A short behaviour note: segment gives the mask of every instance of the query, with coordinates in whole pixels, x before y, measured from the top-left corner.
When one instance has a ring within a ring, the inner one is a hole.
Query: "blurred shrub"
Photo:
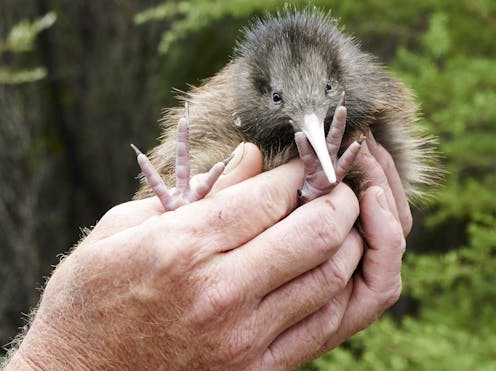
[[[422,124],[439,137],[444,169],[448,170],[444,183],[435,193],[434,200],[419,219],[405,261],[403,274],[404,290],[403,308],[397,316],[386,315],[370,328],[358,334],[341,347],[305,367],[310,370],[385,370],[487,370],[496,368],[496,200],[493,193],[496,188],[496,43],[496,2],[488,0],[472,0],[453,2],[438,0],[423,0],[415,2],[376,1],[371,0],[362,2],[314,1],[315,5],[332,11],[346,29],[362,40],[365,48],[381,55],[396,74],[414,90],[423,109]],[[225,17],[243,18],[280,8],[284,2],[277,1],[263,2],[193,0],[176,2],[168,2],[140,13],[134,19],[138,23],[154,20],[167,20],[171,26],[163,36],[159,51],[163,53],[187,35],[196,33],[215,20]]]
[[[55,12],[50,12],[45,15],[31,22],[26,20],[21,21],[12,28],[4,40],[0,40],[0,53],[17,53],[28,52],[32,50],[36,36],[42,31],[52,26],[55,22],[57,18]],[[0,63],[0,84],[16,84],[26,82],[34,82],[46,76],[46,69],[42,67],[38,67],[22,69],[14,69]]]

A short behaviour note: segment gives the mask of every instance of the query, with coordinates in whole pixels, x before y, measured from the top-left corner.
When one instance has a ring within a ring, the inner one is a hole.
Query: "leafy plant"
[[[52,26],[58,18],[54,12],[50,12],[31,22],[24,20],[15,25],[10,31],[4,40],[0,40],[0,54],[8,52],[13,53],[20,53],[27,52],[33,49],[34,40],[40,32]],[[0,84],[16,84],[36,81],[46,76],[46,69],[42,67],[27,68],[23,69],[13,68],[4,65],[0,65]]]
[[[383,53],[393,71],[415,91],[424,114],[420,124],[439,137],[444,166],[447,171],[445,182],[435,193],[435,200],[429,209],[423,211],[422,228],[413,239],[423,244],[407,254],[404,267],[404,302],[416,304],[400,312],[397,321],[386,315],[374,325],[354,337],[345,344],[304,368],[310,370],[347,369],[384,370],[483,370],[496,369],[496,244],[496,166],[494,144],[496,137],[496,45],[494,41],[496,26],[496,3],[485,0],[450,2],[439,0],[425,0],[401,4],[391,1],[336,2],[314,2],[324,8],[332,6],[334,16],[341,16],[341,23],[355,34],[371,50],[387,43],[394,51]],[[169,21],[170,27],[163,35],[158,51],[165,53],[180,39],[199,32],[213,21],[226,17],[244,18],[283,6],[279,1],[261,2],[192,0],[176,2],[167,2],[138,14],[134,20],[139,24],[153,20]]]

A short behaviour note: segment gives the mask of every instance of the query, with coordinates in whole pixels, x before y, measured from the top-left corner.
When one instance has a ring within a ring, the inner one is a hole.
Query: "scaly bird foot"
[[[309,202],[316,198],[329,193],[349,172],[360,149],[364,137],[362,136],[351,144],[345,151],[339,159],[338,153],[345,130],[347,112],[344,103],[344,96],[343,96],[335,111],[331,127],[326,139],[327,148],[329,152],[335,171],[337,180],[335,184],[330,184],[318,159],[304,133],[298,131],[295,135],[295,140],[300,157],[304,164],[304,183],[298,194],[301,204]]]
[[[225,162],[216,163],[207,173],[198,175],[194,186],[190,181],[189,137],[189,115],[188,106],[186,102],[185,107],[185,117],[179,120],[177,129],[176,148],[176,188],[168,189],[159,173],[146,156],[135,146],[131,145],[137,155],[137,160],[146,181],[155,194],[160,200],[165,210],[170,211],[174,210],[184,205],[200,200],[206,196],[224,170]]]

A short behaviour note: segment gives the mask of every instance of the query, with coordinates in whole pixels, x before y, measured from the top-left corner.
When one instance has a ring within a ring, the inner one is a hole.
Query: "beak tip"
[[[335,170],[332,164],[327,165],[329,166],[324,167],[324,172],[330,185],[334,185],[338,182],[337,181]]]
[[[336,177],[333,170],[332,174],[333,173],[331,177],[328,173],[328,176],[327,177],[330,184],[330,185],[334,185],[338,182],[337,181]]]

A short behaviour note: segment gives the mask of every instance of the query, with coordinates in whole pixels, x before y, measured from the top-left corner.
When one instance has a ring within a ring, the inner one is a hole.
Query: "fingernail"
[[[230,157],[231,157],[230,161],[227,164],[223,172],[224,176],[225,175],[229,173],[235,168],[238,166],[242,159],[243,158],[245,149],[244,142],[241,142],[236,148],[233,152]]]
[[[381,189],[376,192],[376,198],[378,203],[382,209],[389,212],[389,208],[387,202],[384,190],[382,189]]]

